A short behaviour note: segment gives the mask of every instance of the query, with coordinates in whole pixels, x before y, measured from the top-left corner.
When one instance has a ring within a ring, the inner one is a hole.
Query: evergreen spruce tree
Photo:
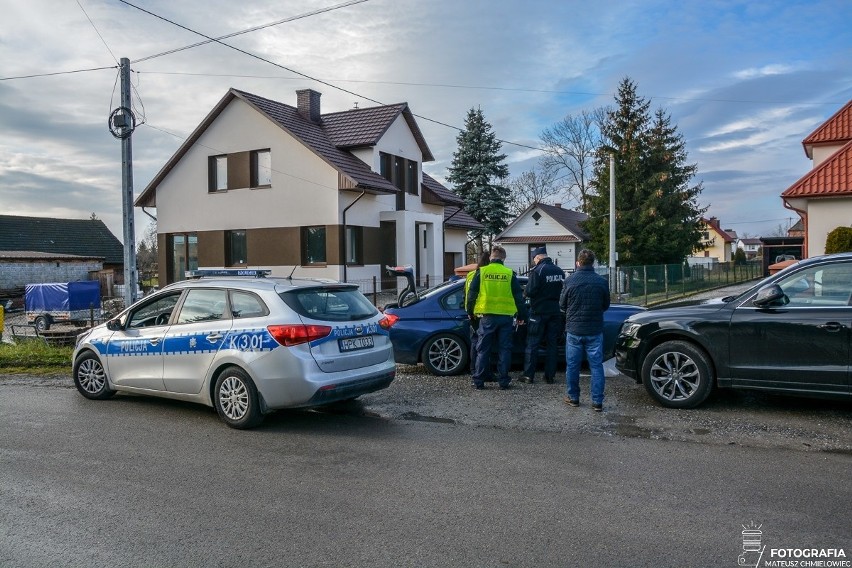
[[[616,247],[620,265],[662,264],[681,263],[700,243],[699,222],[703,210],[695,202],[702,189],[701,184],[690,186],[690,182],[696,171],[696,166],[686,164],[687,155],[682,137],[665,112],[661,109],[652,116],[649,111],[650,102],[638,95],[636,85],[626,77],[619,86],[615,108],[610,109],[602,126],[604,145],[597,153],[592,184],[595,191],[589,201],[589,219],[583,224],[591,239],[590,246],[601,258],[608,258],[609,242],[609,214],[610,154],[615,155],[616,203]]]
[[[465,210],[474,218],[485,226],[485,233],[491,236],[498,234],[507,226],[509,218],[508,207],[510,196],[508,188],[501,184],[508,176],[508,167],[504,162],[507,155],[500,153],[501,144],[491,130],[491,125],[485,120],[481,109],[470,108],[465,123],[465,129],[457,136],[458,150],[454,153],[447,180],[454,184],[456,193],[465,201]]]

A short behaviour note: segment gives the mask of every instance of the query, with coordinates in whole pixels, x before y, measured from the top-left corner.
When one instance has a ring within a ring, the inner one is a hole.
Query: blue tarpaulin
[[[76,281],[78,282],[34,284],[27,285],[25,289],[25,304],[27,312],[71,311],[87,309],[91,307],[100,308],[100,281]]]

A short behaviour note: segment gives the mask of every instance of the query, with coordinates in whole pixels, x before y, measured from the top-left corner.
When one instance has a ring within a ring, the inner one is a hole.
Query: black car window
[[[793,273],[777,282],[789,299],[789,306],[795,307],[808,306],[849,306],[852,295],[852,263],[835,263],[812,266]]]
[[[221,319],[226,315],[227,301],[227,290],[221,289],[193,289],[188,291],[187,295],[180,309],[176,324],[192,323],[206,321],[212,321]]]
[[[172,312],[180,297],[180,292],[171,293],[159,296],[141,305],[128,314],[128,320],[127,328],[131,329],[164,325],[168,323]]]

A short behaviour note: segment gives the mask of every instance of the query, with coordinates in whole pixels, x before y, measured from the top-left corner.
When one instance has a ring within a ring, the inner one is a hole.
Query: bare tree
[[[602,143],[600,126],[608,110],[605,106],[591,111],[583,111],[578,115],[568,115],[552,127],[545,129],[540,136],[545,153],[541,160],[542,168],[554,176],[554,181],[561,181],[562,190],[568,195],[579,195],[580,209],[586,213],[588,206],[589,184],[594,163],[595,153]]]
[[[554,183],[555,173],[547,170],[531,170],[523,173],[511,181],[508,185],[510,192],[509,205],[509,212],[514,218],[534,202],[547,203],[553,198],[561,195],[561,189]]]

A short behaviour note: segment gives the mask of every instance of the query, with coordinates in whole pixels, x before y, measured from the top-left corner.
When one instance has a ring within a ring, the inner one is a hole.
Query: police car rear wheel
[[[87,352],[78,357],[74,364],[73,371],[73,377],[75,385],[79,392],[86,398],[96,400],[100,400],[108,398],[114,395],[116,391],[109,388],[105,370],[99,358],[93,352]]]
[[[229,367],[220,374],[215,384],[214,397],[214,402],[218,415],[228,426],[238,429],[244,429],[253,427],[260,423],[263,417],[260,408],[258,393],[252,381],[244,371],[236,367]]]

